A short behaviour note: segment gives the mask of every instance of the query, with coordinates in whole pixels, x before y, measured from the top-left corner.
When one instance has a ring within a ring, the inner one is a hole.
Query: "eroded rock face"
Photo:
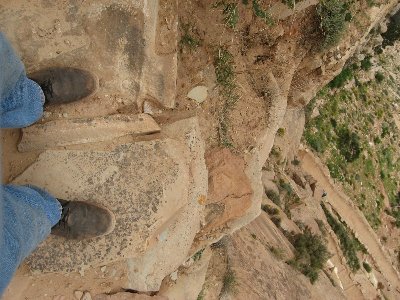
[[[245,168],[244,160],[238,156],[233,154],[229,149],[216,149],[207,154],[206,159],[206,163],[209,173],[208,177],[209,191],[208,197],[205,201],[206,207],[206,224],[199,235],[201,239],[215,235],[222,234],[225,228],[229,226],[229,222],[242,216],[251,205],[251,201],[252,191],[249,179],[244,172]]]

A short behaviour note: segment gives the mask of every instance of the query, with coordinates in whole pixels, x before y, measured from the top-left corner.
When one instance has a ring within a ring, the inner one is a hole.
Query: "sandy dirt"
[[[310,151],[300,151],[299,156],[302,162],[303,169],[309,174],[314,177],[327,193],[327,200],[332,206],[351,230],[353,231],[361,243],[365,245],[369,253],[374,259],[377,266],[383,275],[390,283],[394,287],[400,288],[400,277],[398,273],[393,267],[389,258],[383,247],[379,241],[377,236],[360,211],[352,205],[350,200],[341,190],[338,186],[334,184],[330,177],[323,168],[321,164],[315,156]]]

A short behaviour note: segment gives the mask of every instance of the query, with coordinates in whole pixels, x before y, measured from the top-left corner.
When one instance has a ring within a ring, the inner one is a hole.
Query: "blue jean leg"
[[[3,185],[1,188],[1,209],[3,221],[1,229],[2,235],[0,242],[0,296],[3,292],[20,264],[37,246],[41,242],[50,234],[51,228],[59,221],[61,214],[61,205],[55,198],[43,190],[32,186],[23,186]]]
[[[31,186],[0,185],[0,298],[19,265],[50,233],[51,229],[59,220],[61,216],[61,206],[57,199],[39,188]],[[11,45],[0,31],[0,128],[18,128],[30,125],[36,121],[42,116],[43,110],[44,96],[42,91],[36,83],[28,79],[22,63],[13,50]]]

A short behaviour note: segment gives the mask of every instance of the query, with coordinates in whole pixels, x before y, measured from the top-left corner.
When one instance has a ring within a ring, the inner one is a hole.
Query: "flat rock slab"
[[[18,150],[21,152],[50,149],[63,146],[97,142],[111,140],[125,135],[132,134],[139,135],[159,132],[160,128],[151,116],[144,114],[139,115],[114,115],[103,117],[81,119],[66,119],[51,121],[42,124],[38,124],[22,129],[23,134],[22,139],[18,146]]]
[[[167,138],[160,140],[123,144],[107,151],[85,150],[48,150],[42,153],[34,164],[15,180],[13,184],[33,184],[45,189],[58,198],[73,200],[91,201],[104,205],[116,215],[116,226],[113,232],[106,236],[82,241],[67,240],[61,237],[49,236],[26,260],[33,271],[46,272],[63,272],[78,271],[89,266],[104,265],[121,259],[135,257],[144,253],[157,238],[156,233],[188,202],[189,184],[188,155],[185,147],[179,142]]]

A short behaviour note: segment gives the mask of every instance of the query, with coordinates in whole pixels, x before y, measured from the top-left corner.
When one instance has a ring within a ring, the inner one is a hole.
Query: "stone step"
[[[118,115],[120,114],[103,117],[71,119],[65,119],[50,121],[43,124],[38,124],[22,129],[23,135],[17,149],[21,152],[50,149],[62,146],[107,141],[129,134],[138,135],[149,134],[159,132],[160,128],[153,118],[147,114],[131,115]]]

